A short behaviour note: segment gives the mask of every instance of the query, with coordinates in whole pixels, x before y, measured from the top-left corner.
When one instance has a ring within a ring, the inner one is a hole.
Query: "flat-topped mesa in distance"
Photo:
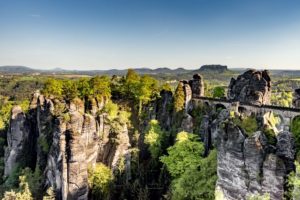
[[[295,89],[293,97],[293,106],[296,108],[300,108],[300,87],[299,89]]]
[[[220,73],[228,71],[228,67],[225,65],[204,65],[200,67],[200,71],[203,72],[212,72],[216,73],[216,72]]]
[[[227,99],[233,101],[237,101],[245,103],[248,103],[256,105],[261,105],[270,104],[271,90],[271,79],[267,70],[261,71],[257,71],[253,69],[245,72],[237,77],[237,79],[232,78],[228,88]]]

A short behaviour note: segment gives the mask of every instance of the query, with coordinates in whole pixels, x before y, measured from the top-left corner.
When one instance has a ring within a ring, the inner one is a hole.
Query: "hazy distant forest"
[[[13,170],[13,174],[4,177],[4,147],[7,146],[6,136],[11,116],[11,110],[14,105],[20,105],[25,115],[30,115],[30,103],[33,93],[38,90],[46,97],[52,99],[57,99],[61,102],[83,102],[84,107],[89,107],[93,98],[98,101],[107,100],[105,105],[97,114],[108,113],[107,123],[116,130],[121,129],[122,124],[127,124],[130,134],[132,147],[131,168],[131,178],[129,182],[124,174],[125,166],[124,161],[118,164],[118,169],[114,171],[103,164],[97,163],[96,167],[89,169],[89,175],[90,199],[159,199],[215,199],[215,186],[217,178],[217,151],[213,149],[205,156],[204,146],[198,135],[179,130],[179,124],[182,120],[183,100],[183,91],[177,88],[179,80],[191,77],[191,73],[183,74],[181,76],[169,74],[146,74],[140,75],[130,68],[126,74],[115,76],[102,75],[92,76],[84,76],[68,74],[44,74],[40,75],[26,74],[0,74],[0,198],[18,197],[15,199],[55,199],[55,193],[51,187],[45,191],[44,180],[40,166],[31,166],[21,161]],[[291,108],[294,89],[300,88],[300,78],[283,76],[279,74],[273,74],[271,104]],[[151,104],[160,98],[161,91],[166,91],[173,94],[175,100],[167,106],[176,113],[174,117],[178,124],[174,123],[170,130],[163,129],[157,120],[149,120],[148,115],[151,109]],[[236,77],[239,72],[229,70],[221,73],[209,72],[202,72],[205,85],[205,96],[222,99],[226,97],[228,85],[231,77]],[[46,138],[37,141],[46,155],[49,151],[51,141]],[[62,118],[66,121],[70,120],[68,113],[65,109],[56,107],[55,115]],[[139,135],[143,135],[147,153],[139,156]],[[202,119],[201,110],[194,110],[191,114],[196,123],[200,123]],[[240,125],[250,131],[255,130],[255,122],[250,120]],[[294,127],[296,132],[300,134],[300,127]],[[199,132],[197,127],[192,131]],[[261,199],[265,197],[258,197],[252,199]]]

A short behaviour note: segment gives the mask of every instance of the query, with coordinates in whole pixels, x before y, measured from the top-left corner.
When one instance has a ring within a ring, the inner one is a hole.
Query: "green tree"
[[[47,193],[43,196],[43,200],[55,200],[56,198],[55,199],[55,194],[53,188],[51,187],[49,187],[46,192]]]
[[[106,103],[103,109],[103,112],[108,113],[108,117],[110,120],[114,120],[118,115],[119,108],[117,104],[115,104],[111,101],[110,101]]]
[[[193,168],[188,168],[179,178],[174,180],[171,185],[172,189],[172,200],[183,200],[188,199],[215,200],[215,187],[217,179],[217,150],[212,150],[207,158],[202,158],[197,167]]]
[[[125,89],[124,90],[127,95],[131,98],[136,99],[138,99],[139,95],[140,85],[140,76],[132,69],[128,69],[128,73],[127,71],[125,82],[124,85]]]
[[[79,96],[81,99],[85,99],[89,97],[90,96],[92,91],[91,92],[91,88],[90,83],[88,78],[83,78],[79,79],[77,84],[78,86]]]
[[[295,172],[290,173],[288,177],[288,179],[289,193],[288,193],[290,198],[288,199],[300,199],[300,165],[298,161],[295,161],[295,164],[296,168]]]
[[[172,91],[172,88],[170,84],[169,83],[165,83],[161,86],[161,90],[170,91]]]
[[[158,93],[158,81],[153,78],[149,76],[145,75],[146,76],[142,76],[140,80],[139,85],[137,88],[139,90],[135,91],[138,93],[134,96],[137,96],[139,101],[139,113],[141,113],[143,104],[148,103],[151,99],[151,97]]]
[[[213,90],[213,98],[221,98],[225,97],[225,91],[224,87],[217,86],[219,87],[215,87]]]
[[[158,157],[161,153],[161,149],[163,136],[163,132],[157,120],[151,120],[148,126],[147,131],[145,135],[145,145],[146,143],[153,159],[157,159]]]
[[[92,193],[96,200],[97,199],[108,199],[110,190],[110,186],[112,182],[114,177],[113,176],[112,170],[103,164],[101,163],[97,163],[95,167],[89,167],[88,170],[88,175],[89,173],[88,179],[89,185],[92,191]]]
[[[61,80],[53,79],[54,78],[50,78],[48,79],[47,79],[44,85],[44,87],[42,91],[43,94],[47,96],[53,95],[59,97],[61,97],[63,92],[63,84]]]
[[[162,156],[160,158],[161,162],[165,164],[168,170],[172,177],[171,188],[172,199],[177,200],[194,199],[209,200],[213,200],[214,198],[216,179],[217,181],[217,154],[216,150],[211,151],[207,158],[202,157],[204,151],[204,147],[202,143],[198,141],[198,139],[196,135],[185,132],[181,132],[177,134],[176,143],[172,146],[168,148],[168,155]]]
[[[291,132],[292,132],[295,139],[296,151],[298,154],[300,150],[300,116],[296,117],[295,117],[292,122],[291,125]],[[300,159],[299,160],[300,162]]]
[[[177,136],[177,142],[172,146],[168,148],[168,156],[161,156],[160,158],[161,162],[165,164],[172,177],[177,178],[182,174],[184,173],[186,169],[191,168],[189,167],[193,168],[199,164],[201,160],[201,156],[204,152],[204,148],[203,144],[197,141],[197,137],[196,135],[185,132],[180,132]]]
[[[183,84],[181,83],[179,83],[177,88],[176,89],[174,97],[174,108],[176,112],[178,112],[184,110],[185,98],[185,96],[183,88]]]
[[[63,95],[66,100],[70,101],[74,99],[79,96],[79,94],[76,82],[71,80],[65,80],[63,83]]]
[[[111,81],[109,76],[94,76],[90,81],[91,93],[97,100],[101,100],[103,98],[110,98],[111,94],[111,90],[110,85]]]
[[[26,181],[26,177],[24,176],[20,176],[19,179],[20,182],[19,187],[16,191],[13,190],[5,192],[4,197],[2,200],[33,200],[32,195],[30,191],[28,183]]]

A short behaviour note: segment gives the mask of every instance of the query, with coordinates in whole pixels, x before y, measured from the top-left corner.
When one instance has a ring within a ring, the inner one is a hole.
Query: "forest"
[[[56,190],[47,183],[44,170],[47,163],[47,156],[51,151],[53,133],[49,130],[44,136],[39,135],[34,148],[35,154],[43,155],[46,160],[29,162],[31,155],[23,155],[25,159],[20,159],[9,175],[5,174],[5,151],[8,144],[7,135],[10,129],[11,111],[14,106],[19,105],[27,119],[33,116],[32,97],[35,91],[39,90],[40,94],[54,102],[53,120],[58,119],[68,123],[72,123],[71,104],[75,106],[84,115],[94,115],[98,117],[105,115],[105,123],[110,127],[109,140],[116,146],[123,144],[123,138],[118,137],[126,125],[128,133],[130,158],[128,162],[124,156],[119,158],[116,165],[108,164],[105,159],[101,162],[97,161],[93,166],[88,166],[88,199],[172,199],[176,200],[193,199],[218,199],[220,194],[216,192],[217,170],[217,149],[212,145],[207,148],[202,134],[203,128],[194,124],[201,124],[205,117],[211,114],[210,109],[204,105],[197,105],[186,115],[185,108],[185,92],[183,88],[178,86],[178,81],[174,82],[159,80],[150,75],[140,75],[130,68],[125,76],[109,76],[105,75],[90,77],[38,76],[27,76],[5,75],[0,78],[0,189],[1,199],[58,199]],[[270,104],[286,107],[292,107],[293,90],[300,86],[300,81],[282,80],[274,82]],[[221,99],[226,98],[228,83],[204,77],[205,96]],[[244,130],[247,137],[260,129],[255,116],[240,118],[231,113],[231,117],[234,124]],[[300,187],[299,169],[300,155],[296,158],[296,167],[287,177],[285,198],[291,198],[298,195],[293,188]],[[294,135],[297,155],[300,150],[300,119],[296,118],[291,125],[291,131]],[[263,129],[270,145],[276,143],[276,138],[273,130]],[[159,106],[167,95],[171,96],[164,106],[164,112],[161,116],[151,117],[152,113],[159,113]],[[192,118],[193,128],[182,128],[182,121],[189,120],[188,115]],[[271,199],[268,194],[250,196],[249,199]],[[217,120],[222,110],[217,110],[213,113],[211,121]],[[95,104],[102,104],[97,111],[93,114],[93,108]],[[105,133],[100,133],[99,139],[100,143],[105,140]],[[169,119],[164,115],[170,115],[171,123],[160,119]],[[130,169],[127,168],[130,161]]]

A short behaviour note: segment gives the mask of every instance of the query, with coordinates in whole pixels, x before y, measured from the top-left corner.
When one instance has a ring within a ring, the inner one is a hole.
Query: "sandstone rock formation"
[[[22,110],[20,106],[14,106],[12,109],[10,124],[10,126],[7,135],[7,143],[8,145],[5,150],[5,166],[4,175],[7,176],[12,172],[21,158],[23,157],[25,150],[28,146],[27,147],[30,132],[29,128],[26,123],[26,117]]]
[[[227,96],[229,100],[234,101],[238,101],[257,105],[270,104],[271,88],[271,80],[268,71],[264,70],[264,71],[249,70],[244,73],[243,74],[238,76],[237,79],[232,78],[228,88],[228,92]]]
[[[260,131],[253,133],[249,136],[245,135],[243,131],[229,119],[229,113],[227,110],[223,110],[217,119],[212,123],[212,135],[215,135],[214,139],[214,143],[218,151],[218,173],[217,188],[224,198],[229,200],[242,199],[246,199],[252,195],[259,194],[269,193],[272,200],[283,199],[284,193],[284,185],[286,176],[294,167],[292,162],[295,155],[294,142],[291,133],[287,131],[279,132],[276,137],[277,141],[275,153],[270,151],[268,138]]]
[[[193,74],[193,79],[189,81],[189,84],[191,88],[192,92],[192,97],[194,98],[204,96],[204,86],[203,77],[199,74],[195,74],[194,76]]]
[[[8,147],[6,148],[5,171],[5,175],[10,175],[18,160],[24,153],[24,149],[31,149],[28,141],[30,137],[30,144],[35,144],[34,149],[36,153],[29,154],[24,158],[26,167],[29,161],[33,161],[32,166],[38,166],[45,176],[45,187],[53,187],[57,199],[88,199],[89,188],[88,187],[88,166],[94,166],[99,160],[114,169],[120,161],[124,158],[126,164],[127,172],[130,172],[130,144],[127,126],[126,124],[118,124],[118,130],[108,122],[107,113],[98,114],[97,110],[99,110],[104,106],[96,101],[92,101],[89,112],[86,113],[83,103],[80,99],[76,99],[68,104],[62,100],[46,98],[37,91],[33,96],[30,106],[30,111],[25,115],[19,106],[13,107],[10,128],[7,134],[8,142]],[[117,141],[117,143],[111,145],[112,141]],[[115,140],[111,140],[112,136]]]
[[[300,108],[300,89],[296,89],[294,92],[293,102],[293,106],[297,108]]]

